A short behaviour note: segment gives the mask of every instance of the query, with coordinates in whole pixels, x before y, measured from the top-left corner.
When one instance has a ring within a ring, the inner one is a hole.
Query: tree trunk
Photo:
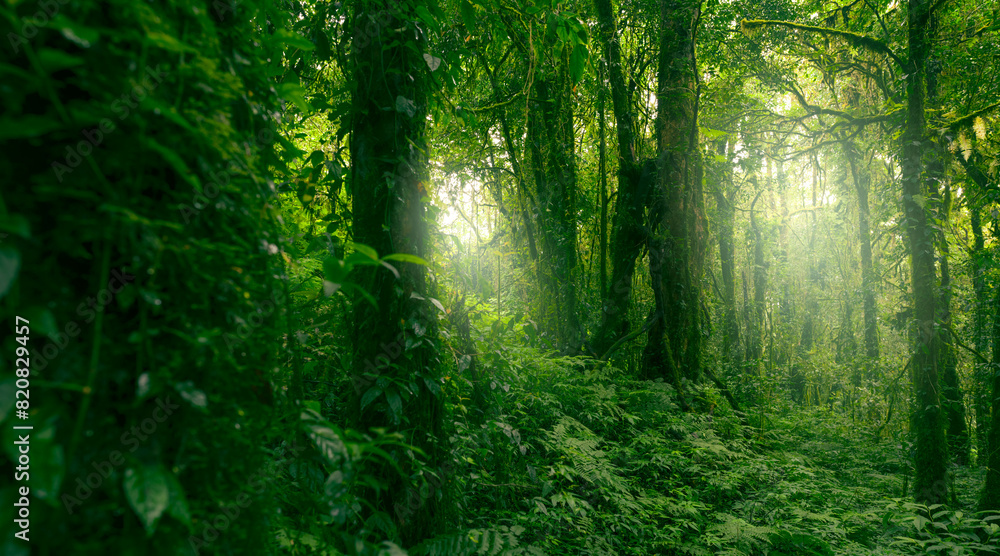
[[[975,300],[973,318],[973,326],[976,349],[982,353],[989,350],[990,345],[989,296],[983,259],[985,243],[979,207],[968,205],[970,216],[970,224],[974,239],[973,247],[970,253],[972,278]],[[976,363],[974,378],[975,389],[973,393],[976,418],[976,437],[978,458],[979,462],[986,462],[989,454],[990,396],[992,386],[991,365]],[[956,153],[956,157],[965,169],[968,176],[982,191],[986,191],[990,183],[987,177],[973,160],[968,160],[960,153]]]
[[[355,241],[375,249],[379,254],[404,253],[426,258],[426,231],[422,181],[427,180],[425,127],[427,104],[426,64],[415,50],[403,45],[423,35],[405,31],[417,16],[403,13],[383,0],[366,0],[359,4],[354,19],[359,26],[375,18],[392,19],[379,27],[380,35],[372,41],[358,41],[354,54],[354,77],[351,159]],[[353,371],[356,424],[363,432],[373,427],[408,429],[407,441],[419,447],[433,464],[443,455],[434,440],[441,437],[442,403],[428,385],[437,382],[437,320],[430,304],[421,299],[426,292],[425,267],[410,263],[393,263],[399,276],[382,267],[367,267],[359,275],[359,285],[377,299],[377,310],[359,296],[355,301]],[[397,454],[402,476],[386,466],[381,472],[390,487],[372,494],[373,509],[393,517],[401,541],[408,546],[435,533],[436,497],[428,497],[415,509],[410,500],[422,485],[410,478],[415,467],[411,457],[401,451]],[[396,384],[413,384],[411,393]]]
[[[554,67],[540,70],[551,74],[535,76],[528,130],[538,205],[538,222],[542,241],[544,261],[541,272],[548,295],[553,303],[544,313],[546,328],[556,337],[561,348],[567,352],[574,352],[581,347],[581,330],[576,298],[577,246],[575,201],[576,191],[576,170],[574,152],[574,127],[568,63],[565,54],[554,61]]]
[[[1000,288],[996,288],[994,302],[992,337],[993,346],[992,353],[992,416],[990,426],[988,446],[995,447],[989,452],[987,460],[987,473],[984,487],[979,506],[979,510],[1000,510],[1000,450],[994,448],[1000,446],[1000,408],[997,400],[1000,400]]]
[[[941,327],[946,333],[941,335],[939,349],[943,403],[947,419],[947,438],[950,451],[959,465],[968,465],[970,458],[969,433],[966,424],[964,398],[957,372],[958,354],[948,332],[952,326],[951,307],[952,289],[949,264],[949,246],[943,230],[939,230],[937,236],[940,247],[939,267],[941,267],[939,321]],[[939,221],[946,223],[949,217],[951,198],[950,183],[946,183],[944,197],[939,213]],[[936,173],[943,178],[943,165],[940,157],[945,154],[939,150],[930,166],[936,168],[927,173],[933,178]],[[932,197],[938,197],[936,191],[932,191]]]
[[[984,352],[989,348],[990,342],[987,334],[989,303],[982,258],[985,244],[979,208],[969,206],[970,222],[974,239],[973,247],[970,256],[972,260],[972,279],[975,299],[973,317],[974,341],[977,351]],[[990,409],[991,405],[989,395],[991,385],[988,379],[990,366],[977,362],[974,374],[974,402],[977,427],[976,431],[977,453],[983,462],[988,452],[988,438]]]
[[[867,379],[872,379],[871,372],[872,366],[879,358],[880,351],[878,338],[876,294],[877,279],[874,272],[870,228],[869,197],[871,177],[867,167],[860,158],[853,142],[845,141],[843,146],[846,157],[849,163],[858,200],[858,228],[860,245],[862,280],[865,355],[869,362]]]
[[[763,354],[762,337],[767,280],[762,233],[756,217],[755,206],[763,190],[761,190],[751,204],[750,211],[750,229],[748,233],[753,244],[753,299],[749,308],[749,316],[746,360],[759,369],[761,358]]]
[[[642,173],[637,154],[635,116],[630,104],[622,67],[620,46],[612,7],[611,0],[594,0],[598,16],[599,33],[607,65],[618,141],[618,194],[613,217],[611,237],[612,271],[610,287],[603,292],[601,321],[593,342],[593,348],[599,354],[604,354],[620,337],[627,335],[629,325],[627,318],[636,263],[645,239],[643,211],[647,196],[641,187]]]
[[[739,349],[740,343],[739,326],[736,307],[735,260],[735,192],[732,185],[732,170],[727,158],[715,189],[716,208],[718,215],[718,222],[719,252],[722,280],[722,292],[724,307],[723,350],[730,364],[737,368],[742,359]],[[719,146],[720,154],[726,157],[731,141],[725,140]]]
[[[693,156],[696,120],[694,30],[698,15],[698,4],[687,0],[660,0],[661,31],[658,67],[657,117],[656,126],[658,151],[655,211],[651,209],[651,238],[649,243],[651,274],[657,313],[664,319],[662,332],[657,325],[649,334],[647,354],[666,352],[673,360],[672,364],[666,364],[654,358],[647,358],[647,362],[661,367],[646,369],[647,374],[666,376],[670,372],[679,373],[691,380],[697,379],[699,371],[700,303],[693,277],[697,270],[697,238],[692,235],[698,192],[693,180],[698,171]],[[669,349],[665,350],[657,344],[668,343]]]
[[[924,67],[927,55],[926,31],[929,13],[929,0],[908,0],[908,37],[909,57],[906,80],[907,94],[907,122],[903,138],[902,161],[903,200],[911,262],[911,277],[914,300],[915,331],[911,364],[915,394],[912,422],[916,434],[915,473],[915,497],[917,501],[932,504],[946,502],[947,488],[946,475],[947,451],[942,410],[939,400],[938,381],[937,333],[935,307],[935,284],[934,237],[925,208],[928,192],[923,179],[924,130]]]

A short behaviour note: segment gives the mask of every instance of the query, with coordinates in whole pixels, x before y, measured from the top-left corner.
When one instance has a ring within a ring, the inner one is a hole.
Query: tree
[[[616,125],[618,149],[618,196],[613,217],[611,237],[612,271],[610,286],[603,294],[600,325],[594,337],[593,346],[598,355],[604,355],[611,346],[628,332],[627,317],[637,259],[645,240],[644,211],[647,195],[642,186],[653,178],[647,170],[645,182],[638,156],[637,134],[634,111],[629,101],[622,64],[620,38],[617,33],[611,0],[595,0],[601,44],[608,69],[609,81]]]
[[[938,366],[938,331],[935,306],[935,285],[934,236],[929,225],[926,207],[929,192],[925,180],[924,156],[928,139],[925,135],[925,80],[928,51],[927,36],[930,2],[926,0],[908,0],[908,59],[906,63],[906,87],[907,111],[901,158],[904,209],[911,261],[911,279],[916,325],[911,364],[915,394],[912,419],[916,437],[915,474],[914,488],[917,501],[933,504],[946,502],[947,489],[946,476],[947,448],[944,433],[944,417],[939,399]]]
[[[695,280],[697,261],[696,221],[698,217],[700,181],[696,158],[697,125],[695,35],[699,12],[698,4],[686,1],[660,0],[660,37],[657,78],[657,104],[656,137],[659,154],[657,160],[657,186],[650,204],[650,234],[647,243],[650,259],[650,271],[655,303],[655,314],[644,355],[644,371],[647,376],[671,377],[680,392],[680,378],[697,379],[700,374],[700,290]]]
[[[428,39],[416,24],[415,5],[379,0],[359,1],[354,16],[355,28],[378,28],[370,41],[355,39],[353,54],[352,126],[350,139],[351,171],[355,240],[380,254],[403,254],[394,271],[380,266],[368,268],[358,282],[374,299],[375,308],[360,295],[355,299],[353,368],[357,424],[363,431],[377,426],[412,430],[408,438],[433,463],[440,457],[442,405],[434,386],[437,382],[437,320],[429,300],[426,269],[416,258],[427,258],[426,195],[427,166],[426,119],[430,89],[427,63],[422,57]],[[396,454],[402,475],[387,465],[385,491],[373,495],[374,510],[393,517],[401,541],[410,545],[433,534],[439,509],[436,497],[425,497],[415,507],[411,499],[422,489],[414,456],[401,451]],[[365,257],[366,249],[358,246],[355,253]]]

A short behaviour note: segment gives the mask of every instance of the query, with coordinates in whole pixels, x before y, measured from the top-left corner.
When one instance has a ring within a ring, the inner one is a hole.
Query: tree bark
[[[979,506],[980,510],[1000,510],[1000,450],[996,449],[1000,444],[1000,408],[997,400],[1000,400],[1000,288],[996,288],[994,296],[994,304],[992,334],[993,347],[992,352],[992,415],[990,426],[988,446],[992,447],[987,456],[987,473],[984,487]]]
[[[611,241],[612,269],[610,287],[603,292],[601,321],[593,341],[593,348],[599,354],[603,353],[620,338],[628,333],[629,325],[627,318],[636,263],[645,239],[643,210],[646,203],[646,195],[641,186],[642,171],[637,152],[635,115],[631,105],[622,69],[621,52],[611,0],[594,0],[598,16],[599,34],[607,64],[618,143],[618,191],[612,223]]]
[[[404,253],[427,258],[425,214],[422,182],[427,179],[427,146],[425,134],[427,99],[426,64],[415,51],[403,45],[405,41],[418,40],[411,31],[404,40],[408,21],[416,18],[384,0],[364,0],[357,5],[354,21],[360,26],[370,21],[378,22],[379,35],[368,41],[357,41],[353,53],[354,77],[351,161],[355,241],[375,249],[379,254]],[[443,455],[434,440],[441,437],[442,402],[428,386],[437,381],[437,320],[429,303],[422,300],[427,288],[425,267],[410,263],[393,263],[399,276],[382,267],[366,267],[359,273],[359,285],[375,297],[379,308],[374,309],[359,295],[354,304],[353,402],[360,430],[375,427],[411,430],[407,441],[419,447],[432,462]],[[409,477],[415,467],[412,458],[401,452],[397,453],[402,476],[386,466],[382,471],[390,487],[371,496],[374,509],[392,515],[402,543],[410,545],[434,534],[438,502],[432,496],[415,509],[408,504],[412,492],[419,492],[421,485]],[[376,388],[379,395],[363,404],[363,398]],[[413,392],[404,392],[397,384],[415,384]]]
[[[915,473],[915,500],[930,504],[945,503],[947,492],[946,472],[947,446],[944,431],[944,417],[939,401],[937,341],[935,294],[934,234],[929,225],[925,208],[928,192],[923,179],[923,155],[925,150],[924,93],[924,73],[928,47],[926,37],[930,0],[908,0],[908,38],[909,60],[906,70],[907,106],[906,128],[903,136],[902,163],[903,200],[911,263],[911,278],[914,301],[915,330],[911,365],[915,392],[915,402],[912,414],[913,427],[916,434]]]
[[[528,134],[536,189],[539,229],[542,241],[544,261],[540,272],[543,276],[543,284],[553,302],[543,313],[546,327],[557,339],[563,351],[575,353],[581,346],[581,329],[576,297],[577,245],[575,201],[577,180],[574,150],[574,123],[567,53],[552,60],[552,67],[543,67],[540,75],[536,75],[532,92]]]
[[[870,228],[869,197],[871,178],[867,168],[861,160],[854,143],[846,140],[843,144],[844,151],[850,167],[858,203],[858,231],[860,243],[864,331],[865,355],[871,364],[878,361],[880,351],[878,338],[876,294],[877,279],[874,272]],[[872,379],[871,372],[871,365],[867,365],[868,379]]]
[[[673,360],[670,364],[657,357],[647,357],[647,374],[664,376],[678,373],[691,380],[698,379],[699,368],[700,306],[693,277],[697,271],[696,248],[697,238],[692,235],[698,192],[693,180],[698,171],[694,159],[696,115],[694,31],[698,15],[698,4],[689,0],[661,0],[660,7],[661,32],[657,82],[657,115],[656,128],[658,151],[657,170],[656,209],[651,210],[650,267],[656,311],[666,321],[651,330],[646,351],[648,355],[664,353]],[[665,342],[669,349],[660,346]]]
[[[742,360],[740,352],[740,338],[736,304],[735,263],[735,192],[732,185],[732,170],[727,157],[714,192],[718,217],[717,225],[719,242],[719,252],[722,281],[722,293],[724,308],[723,349],[730,364],[737,368]],[[721,155],[726,156],[731,142],[727,140],[720,143],[719,150]]]

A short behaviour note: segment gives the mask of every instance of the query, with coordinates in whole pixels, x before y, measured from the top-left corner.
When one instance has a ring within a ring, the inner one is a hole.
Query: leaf
[[[400,274],[398,270],[392,265],[387,262],[383,261],[380,261],[380,264],[384,267],[391,271],[395,277],[395,278],[399,279],[401,275]]]
[[[175,384],[174,388],[180,395],[183,399],[195,407],[203,409],[207,407],[208,399],[205,393],[195,387],[192,381],[187,381]]]
[[[21,315],[31,322],[32,332],[36,331],[49,336],[54,336],[58,335],[60,331],[54,315],[49,309],[39,306],[33,306],[24,310]]]
[[[351,247],[354,252],[362,254],[374,262],[378,262],[379,260],[377,252],[372,248],[366,245],[358,243],[353,243]],[[388,256],[386,260],[394,260],[392,259],[388,259]]]
[[[386,391],[386,397],[388,404],[393,416],[394,421],[398,423],[400,419],[402,410],[402,402],[398,393],[394,391]]]
[[[61,50],[48,48],[44,48],[39,51],[38,56],[40,63],[47,73],[52,73],[67,68],[80,66],[85,63],[84,59],[80,57],[71,55]]]
[[[6,118],[0,119],[0,141],[15,139],[37,137],[44,135],[54,130],[60,129],[64,126],[54,117],[33,115],[26,115],[20,118],[12,119]]]
[[[19,251],[9,247],[2,247],[0,250],[0,298],[6,295],[18,274],[21,260]]]
[[[416,104],[411,100],[401,95],[396,97],[395,109],[398,112],[407,114],[407,116],[412,117],[416,114]]]
[[[272,36],[272,40],[278,44],[285,44],[306,51],[311,51],[315,49],[315,46],[312,42],[298,34],[286,29],[278,29]]]
[[[425,260],[415,255],[403,253],[396,253],[387,255],[382,258],[383,261],[394,261],[411,263],[425,266],[429,266]]]
[[[362,397],[360,403],[360,409],[363,410],[379,396],[382,392],[381,388],[375,387],[368,389]]]
[[[305,91],[299,83],[283,83],[277,86],[276,90],[281,98],[294,104],[304,113],[313,111],[311,106],[305,97]]]
[[[170,489],[166,474],[160,465],[155,466],[146,466],[130,467],[125,471],[124,484],[125,495],[136,514],[144,524],[148,535],[152,535],[155,531],[156,524],[169,505],[170,499]]]
[[[169,504],[166,512],[190,528],[192,524],[190,511],[184,490],[177,478],[173,473],[166,473],[169,495]]]
[[[580,81],[584,73],[588,58],[588,51],[586,46],[582,44],[577,44],[573,49],[570,62],[571,76],[572,82],[575,84]]]
[[[57,15],[50,23],[50,27],[59,31],[67,39],[84,48],[88,48],[100,38],[100,33],[95,29],[86,26],[68,19],[62,15]]]
[[[177,175],[193,187],[200,193],[202,189],[200,181],[196,175],[192,173],[183,158],[173,150],[162,145],[154,139],[147,137],[146,140],[147,146],[158,153],[175,171]]]
[[[184,43],[172,35],[160,32],[150,31],[145,34],[146,42],[153,45],[168,51],[178,53],[198,53],[198,50]]]
[[[415,11],[420,19],[433,30],[437,31],[440,27],[439,23],[437,20],[429,11],[425,6],[419,4],[415,7]]]
[[[475,10],[471,3],[467,0],[462,0],[460,3],[461,16],[465,25],[467,31],[472,32],[476,27],[476,15]]]
[[[440,67],[441,63],[441,58],[436,57],[428,53],[424,53],[423,57],[428,66],[432,72],[436,71]]]
[[[428,298],[431,303],[443,313],[447,313],[446,309],[440,301],[434,298]]]

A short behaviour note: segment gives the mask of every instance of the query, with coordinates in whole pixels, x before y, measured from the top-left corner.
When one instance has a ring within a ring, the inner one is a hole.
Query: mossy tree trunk
[[[700,301],[696,282],[698,239],[695,235],[700,185],[694,183],[699,175],[695,154],[695,128],[697,119],[694,33],[699,13],[699,4],[685,0],[660,0],[661,27],[658,77],[656,134],[659,153],[657,164],[657,186],[650,207],[650,236],[648,244],[656,317],[656,321],[650,332],[644,355],[645,375],[671,377],[680,388],[680,375],[696,380],[699,375]]]
[[[423,35],[412,22],[418,20],[410,5],[377,0],[363,0],[357,5],[354,22],[359,28],[374,22],[379,32],[369,41],[356,42],[353,57],[354,90],[351,142],[352,186],[355,241],[375,249],[379,255],[402,253],[427,258],[424,193],[427,176],[427,146],[425,134],[428,95],[427,66],[418,53]],[[428,285],[425,266],[408,262],[393,263],[399,276],[384,267],[367,267],[359,282],[376,300],[376,308],[359,296],[354,302],[354,337],[353,370],[356,425],[366,431],[374,427],[408,431],[406,441],[422,449],[431,465],[439,464],[442,410],[436,386],[438,365],[436,316],[426,297]],[[437,496],[421,496],[423,485],[414,477],[419,467],[412,454],[400,449],[396,455],[404,476],[385,465],[386,488],[371,496],[375,513],[383,513],[396,525],[399,540],[408,546],[435,533]],[[418,49],[407,47],[405,41],[418,41]]]
[[[938,345],[935,303],[934,233],[929,224],[926,210],[928,190],[925,183],[923,158],[926,148],[924,109],[925,91],[924,76],[928,47],[926,34],[930,0],[908,0],[908,42],[909,58],[906,69],[907,119],[901,156],[903,200],[911,263],[911,276],[915,323],[911,364],[915,396],[912,417],[912,424],[916,437],[914,496],[918,502],[945,503],[947,493],[946,470],[947,446],[944,433],[944,417],[939,399],[938,368]]]

